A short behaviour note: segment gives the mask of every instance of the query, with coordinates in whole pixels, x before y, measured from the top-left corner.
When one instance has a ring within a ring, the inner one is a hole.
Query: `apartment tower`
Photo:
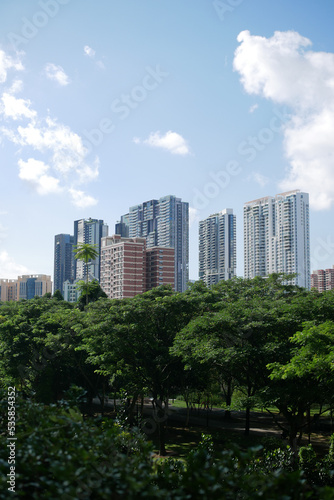
[[[272,273],[296,273],[297,277],[290,282],[310,290],[310,246],[309,223],[309,194],[296,190],[276,195],[274,198],[270,196],[248,202],[244,206],[244,275],[245,279],[257,276],[267,276]]]
[[[90,219],[82,219],[74,222],[74,245],[77,245],[81,243],[95,245],[96,249],[99,253],[99,256],[95,259],[89,262],[88,269],[88,273],[91,279],[95,279],[100,281],[100,261],[101,241],[102,237],[108,236],[108,227],[103,220],[94,219],[88,218]],[[83,261],[75,260],[74,271],[74,280],[81,280],[86,278],[86,267]]]
[[[311,288],[314,288],[321,292],[334,289],[334,266],[331,267],[333,268],[329,268],[324,270],[315,270],[311,275]]]
[[[199,279],[203,281],[209,286],[217,283],[222,280],[228,280],[235,276],[236,272],[236,217],[233,213],[233,209],[225,209],[220,212],[212,215],[205,219],[199,222]]]
[[[147,249],[146,250],[146,291],[150,290],[161,285],[171,285],[174,290],[175,276],[175,253],[173,248],[159,247],[152,247]]]
[[[68,280],[70,281],[73,279],[74,271],[74,255],[73,250],[74,240],[74,236],[67,234],[59,234],[55,236],[54,249],[54,291],[59,289],[62,295],[64,291],[63,288],[64,282]]]
[[[115,235],[102,238],[101,247],[101,270],[100,283],[101,287],[108,297],[114,299],[120,299],[134,296],[145,292],[146,270],[146,242],[145,238],[123,238],[119,235]]]
[[[176,291],[182,292],[186,290],[189,277],[189,204],[174,196],[170,195],[156,200],[152,200],[130,207],[128,214],[122,216],[120,223],[116,224],[115,233],[122,235],[127,235],[131,238],[137,237],[146,239],[146,245],[148,249],[156,246],[173,248],[175,257],[174,286]]]

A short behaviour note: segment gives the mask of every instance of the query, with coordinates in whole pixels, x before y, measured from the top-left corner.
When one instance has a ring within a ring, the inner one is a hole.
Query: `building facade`
[[[63,285],[65,281],[72,281],[74,276],[74,254],[73,250],[74,240],[74,236],[67,234],[59,234],[55,236],[54,249],[54,291],[59,290],[63,295]]]
[[[217,283],[222,280],[227,280],[233,278],[236,274],[236,217],[233,213],[233,209],[225,209],[220,212],[212,215],[205,219],[199,222],[199,279],[203,281],[209,286]]]
[[[100,283],[101,287],[108,297],[114,299],[120,299],[134,296],[145,292],[146,263],[146,242],[145,238],[123,238],[119,235],[115,235],[102,238],[101,247],[101,266]]]
[[[16,279],[1,279],[0,282],[0,301],[2,302],[13,301],[17,300],[17,283],[18,283]]]
[[[146,291],[150,290],[161,285],[171,285],[174,290],[175,282],[175,253],[173,248],[159,247],[152,247],[147,249],[146,250]]]
[[[90,219],[82,219],[74,222],[74,245],[77,245],[81,243],[86,244],[95,245],[96,250],[99,252],[99,256],[88,264],[88,273],[90,277],[99,281],[100,281],[100,263],[101,241],[102,238],[108,236],[108,226],[101,220],[89,218]],[[86,278],[86,267],[83,261],[77,260],[75,259],[73,280],[82,280]]]
[[[244,275],[245,279],[257,276],[267,276],[273,273],[284,273],[289,274],[296,273],[297,277],[290,282],[310,290],[310,245],[309,222],[309,194],[296,190],[285,193],[279,194],[274,197],[267,197],[247,202],[244,206]]]
[[[156,200],[151,200],[129,208],[129,213],[121,217],[121,223],[128,227],[128,235],[131,239],[137,237],[146,239],[147,248],[151,248],[156,246],[174,248],[175,258],[174,284],[175,290],[181,292],[186,290],[189,277],[189,204],[174,196],[169,195]],[[118,235],[126,234],[124,226],[116,226],[115,230]]]
[[[17,292],[17,300],[24,299],[28,300],[33,298],[36,296],[41,297],[47,293],[52,293],[52,285],[51,276],[47,275],[37,274],[39,275],[27,275],[19,276],[17,280],[18,281]]]
[[[0,279],[0,301],[7,301],[30,300],[37,296],[37,297],[41,297],[48,293],[52,293],[52,285],[51,276],[42,274],[36,275],[26,275],[20,276],[16,279]]]
[[[334,266],[331,267],[333,268],[329,268],[324,270],[318,270],[314,271],[311,275],[311,288],[314,288],[321,292],[334,289]]]
[[[66,280],[63,284],[63,296],[65,301],[73,303],[77,302],[82,292],[78,289],[77,284],[79,280],[74,281],[70,280]]]
[[[168,284],[174,288],[174,263],[175,253],[173,248],[157,247],[146,248],[146,238],[125,238],[118,235],[102,238],[101,253],[101,264],[100,283],[101,287],[108,297],[114,299],[120,299],[134,296],[145,292],[155,287]]]

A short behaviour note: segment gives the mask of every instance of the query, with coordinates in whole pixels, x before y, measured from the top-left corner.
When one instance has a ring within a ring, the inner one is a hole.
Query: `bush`
[[[48,406],[18,397],[16,403],[17,424],[16,433],[17,440],[15,453],[16,491],[12,498],[45,499],[61,498],[65,500],[90,499],[176,499],[215,500],[256,499],[287,500],[291,499],[322,498],[326,500],[333,498],[334,488],[322,488],[306,482],[301,471],[289,471],[289,449],[266,452],[261,462],[257,457],[259,449],[243,451],[237,448],[214,455],[211,435],[203,435],[199,446],[191,452],[184,462],[169,458],[163,461],[154,462],[151,445],[137,429],[123,429],[111,421],[100,419],[84,421],[80,412],[68,403],[62,406],[52,405]],[[9,498],[7,476],[9,471],[8,460],[7,435],[1,434],[0,439],[0,500]],[[7,400],[2,398],[1,405],[2,425],[6,422]],[[72,388],[72,401],[82,396]],[[304,461],[311,454],[307,451],[302,453]]]

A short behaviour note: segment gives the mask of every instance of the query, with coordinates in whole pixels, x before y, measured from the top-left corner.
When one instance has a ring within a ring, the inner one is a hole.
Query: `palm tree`
[[[85,263],[86,271],[86,304],[88,304],[88,283],[89,279],[88,264],[90,260],[93,260],[99,256],[99,252],[96,248],[95,243],[94,245],[86,243],[78,243],[74,248],[75,255],[74,258],[82,261]]]

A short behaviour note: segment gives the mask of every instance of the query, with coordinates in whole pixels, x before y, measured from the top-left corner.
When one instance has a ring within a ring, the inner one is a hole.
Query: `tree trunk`
[[[134,421],[134,412],[135,406],[138,398],[139,392],[135,393],[133,398],[131,402],[130,403],[128,410],[128,421],[130,426],[132,426]]]
[[[245,428],[245,435],[248,436],[250,432],[250,409],[247,405],[246,410]]]
[[[186,400],[186,404],[187,408],[186,418],[185,427],[188,427],[189,423],[190,415],[190,411],[189,402],[190,401]]]
[[[227,384],[227,389],[225,395],[226,403],[227,407],[230,407],[232,403],[232,396],[233,392],[232,387],[232,382],[230,379]],[[231,418],[231,411],[229,410],[225,410],[224,415],[224,419],[226,420],[230,420]]]
[[[143,395],[142,393],[141,398],[140,413],[141,417],[143,416],[144,402],[144,393]]]
[[[158,443],[159,455],[164,456],[166,455],[166,451],[165,442],[166,438],[165,427],[165,423],[168,417],[167,413],[168,411],[168,398],[165,402],[165,406],[163,408],[163,401],[154,399],[153,404],[154,409],[153,414],[154,421],[156,422],[158,429]]]

